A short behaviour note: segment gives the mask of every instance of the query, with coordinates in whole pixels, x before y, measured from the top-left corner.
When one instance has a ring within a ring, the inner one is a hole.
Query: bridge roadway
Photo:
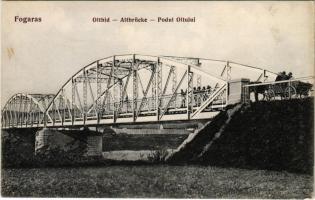
[[[80,115],[79,109],[73,110],[68,110],[71,112],[67,112],[64,110],[60,110],[59,113],[54,113],[57,115],[65,116],[64,121],[57,119],[46,124],[46,127],[60,127],[83,126],[105,125],[122,124],[127,124],[134,123],[132,104],[132,100],[125,100],[125,101],[116,102],[104,105],[104,111],[101,115],[91,112],[86,116],[86,120],[84,120],[84,116]],[[152,97],[147,98],[137,118],[137,123],[148,123],[174,121],[188,120],[188,111],[186,103],[186,96],[182,94],[178,93],[165,113],[164,117],[159,120],[157,118],[157,112],[153,102],[157,101]],[[3,127],[6,128],[22,128],[43,127],[45,126],[44,121],[39,121],[43,118],[42,114],[36,115],[33,113],[22,112],[17,114],[17,122],[15,121]],[[197,117],[192,120],[211,119],[226,107],[226,99],[222,97],[218,98],[210,105]],[[210,92],[206,91],[196,91],[193,95],[192,104],[191,102],[192,107],[191,114],[198,110],[205,101],[214,91]],[[171,95],[165,95],[160,99],[161,107],[163,107],[171,97]],[[16,114],[9,110],[8,109],[9,116]],[[69,118],[70,114],[74,113],[75,118]],[[137,99],[138,105],[140,105],[142,99]],[[34,117],[37,119],[32,120]],[[164,110],[160,110],[162,113]],[[16,126],[13,124],[19,124]]]

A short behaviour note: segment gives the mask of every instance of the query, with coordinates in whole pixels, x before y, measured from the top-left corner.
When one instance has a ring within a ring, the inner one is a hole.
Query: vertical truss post
[[[2,116],[2,117],[4,121],[3,120],[4,126],[2,123],[2,127],[8,127],[8,123],[9,119],[8,115],[8,111],[6,109],[5,114],[6,115]]]
[[[124,103],[124,100],[127,94],[127,89],[129,81],[130,78],[132,74],[132,70],[131,69],[128,73],[128,75],[125,82],[124,87],[122,84],[121,93],[121,100],[118,110],[118,116],[119,114],[120,113]],[[128,112],[128,110],[129,98],[127,102],[126,100],[126,108],[127,108],[126,112]]]
[[[61,118],[61,122],[62,126],[64,125],[65,117],[65,112],[66,114],[65,110],[65,106],[64,95],[64,89],[62,88],[60,99],[59,106],[60,107],[62,108]]]
[[[56,119],[56,106],[55,101],[52,102],[53,114],[53,127],[55,125]]]
[[[12,127],[14,127],[16,117],[15,108],[15,100],[14,98],[12,105],[11,103],[11,107],[12,111],[11,109],[12,121]]]
[[[28,117],[28,113],[29,113],[28,109],[29,105],[28,107],[29,103],[29,99],[28,98],[24,104],[24,119],[25,127],[27,127],[28,123],[27,125]]]
[[[23,103],[22,94],[20,94],[20,99],[18,113],[18,125],[22,125],[21,124],[22,119],[21,121],[21,116],[22,104],[23,104],[22,101]]]
[[[7,105],[8,109],[7,107],[8,115],[8,123],[7,127],[10,127],[11,121],[11,113],[10,106],[11,104],[10,103]]]
[[[29,120],[30,109],[31,111],[30,106],[31,99],[27,101],[26,109],[25,114],[25,125],[27,128]]]
[[[1,120],[1,125],[2,129],[4,127],[6,127],[6,118],[5,120],[6,115],[6,111],[4,111],[3,113],[2,111]]]
[[[30,118],[31,106],[32,99],[31,98],[28,104],[27,118],[26,121],[26,126],[28,126],[30,122]]]
[[[5,109],[2,113],[1,118],[2,121],[1,122],[2,124],[1,125],[2,127],[6,127],[7,125],[7,112]]]
[[[34,123],[34,114],[33,110],[34,104],[32,99],[31,101],[30,110],[31,114],[30,112],[30,117],[31,127],[33,127]]]
[[[133,56],[132,74],[133,80],[133,97],[132,102],[133,116],[133,120],[135,123],[136,119],[137,104],[138,94],[138,77],[137,73],[138,67],[138,63],[136,63],[135,56],[134,54]]]
[[[119,96],[118,86],[119,85],[115,84],[115,80],[117,76],[117,74],[116,74],[118,70],[117,69],[115,56],[113,56],[112,66],[112,70],[111,74],[114,76],[110,77],[113,79],[113,84],[112,88],[113,87],[112,91],[113,97],[113,121],[115,124],[117,117],[117,107],[118,97],[119,99],[118,94]],[[120,80],[118,79],[117,79],[118,81]]]
[[[9,111],[8,116],[8,120],[9,118],[8,123],[8,127],[12,126],[11,125],[12,117],[11,106],[11,102],[8,106]]]
[[[123,82],[121,79],[119,82],[119,93],[120,91],[119,95],[119,99],[120,99],[119,103],[122,104],[123,102],[123,92],[124,94]]]
[[[18,103],[19,99],[16,99],[19,97],[16,97],[15,102],[15,126],[18,126],[19,122],[18,119],[19,115],[18,117],[19,112],[18,114],[19,109],[18,111],[18,106],[19,104]]]
[[[3,127],[7,127],[8,116],[8,112],[6,108],[5,109],[1,116],[2,122],[1,126]]]
[[[106,106],[108,111],[112,110],[111,109],[111,106],[112,102],[111,101],[111,97],[112,95],[110,91],[107,91],[106,96],[106,100],[105,98],[106,102]]]
[[[116,122],[117,116],[118,112],[117,114],[118,108],[118,102],[120,102],[120,90],[119,92],[120,87],[120,83],[119,79],[118,81],[115,85],[115,79],[114,77],[113,93],[113,116],[114,122]]]
[[[27,114],[26,125],[29,126],[30,124],[31,116],[30,112],[31,114],[31,105],[32,99],[30,99],[28,103],[27,110]]]
[[[15,106],[16,120],[15,126],[17,127],[19,123],[19,105],[18,100],[20,99],[16,99],[15,102]]]
[[[7,127],[8,119],[9,121],[8,114],[8,104],[5,108],[5,111],[1,114],[4,114],[0,117],[2,117],[3,121],[1,125],[3,126],[1,127]]]
[[[11,126],[9,127],[12,127],[14,123],[14,106],[13,105],[14,101],[13,99],[11,103],[10,101],[10,116],[11,120],[10,118],[10,124]]]
[[[155,109],[156,89],[156,76],[154,75],[152,82],[152,100],[151,104],[152,104],[151,106],[153,111]],[[151,73],[155,74],[156,72],[156,65],[151,65]]]
[[[75,117],[75,104],[76,100],[75,97],[76,87],[76,83],[74,79],[72,77],[72,83],[71,88],[72,86],[71,91],[71,107],[72,117],[71,122],[72,120],[72,125],[74,125]]]
[[[24,111],[25,101],[24,96],[21,96],[21,100],[22,104],[21,103],[20,117],[21,115],[20,120],[20,124],[22,128],[23,126],[24,115]]]
[[[23,118],[23,108],[24,102],[22,94],[20,98],[21,98],[20,102],[21,100],[20,104],[19,115],[19,124],[22,128]]]
[[[16,99],[14,98],[12,105],[13,119],[12,127],[13,126],[14,127],[16,123],[16,117],[17,119],[16,110]]]
[[[106,89],[105,92],[102,102],[100,114],[100,119],[105,112],[105,108],[107,108],[107,106],[108,106],[106,102],[108,97],[108,92],[109,94],[108,89]]]
[[[33,101],[32,108],[32,127],[34,127],[36,120],[36,106],[34,102]]]
[[[15,122],[16,127],[19,126],[19,111],[20,99],[18,97],[20,96],[17,96],[17,98],[15,102],[15,105],[16,109],[15,107],[16,117],[16,124]]]
[[[35,102],[33,105],[34,112],[33,110],[33,126],[36,124],[37,120],[36,116],[37,118],[37,112]]]
[[[172,71],[172,76],[173,74],[172,79],[172,93],[174,93],[176,92],[177,80],[177,75],[176,66],[172,66],[173,70]],[[176,102],[177,102],[176,98],[177,100],[177,96],[175,93],[174,101],[174,108],[175,108],[177,107]]]
[[[11,104],[11,108],[12,112],[11,110],[12,118],[12,127],[14,127],[15,121],[15,114],[16,116],[15,109],[15,100],[13,100],[13,102]]]
[[[33,103],[33,107],[32,110],[33,108],[32,115],[32,127],[33,127],[36,121],[36,107],[35,103]]]
[[[24,98],[25,97],[21,96],[21,103],[20,118],[20,126],[22,127],[23,126],[24,112],[24,107],[25,101],[24,103]]]
[[[10,109],[10,116],[9,127],[12,127],[13,122],[14,123],[13,115],[12,111],[13,113],[12,109],[12,105],[11,102],[9,107]]]
[[[7,107],[7,118],[6,127],[10,127],[10,119],[11,121],[10,116],[10,104],[8,104]]]
[[[37,114],[38,112],[37,124],[37,128],[39,126],[40,120],[40,110],[38,106],[37,105],[38,110]]]
[[[187,70],[187,94],[186,92],[187,98],[186,96],[187,100],[187,119],[190,120],[190,115],[192,111],[193,92],[193,72],[191,72],[191,68],[190,65],[188,65]]]
[[[124,95],[123,81],[120,79],[118,82],[119,85],[118,86],[119,88],[118,89],[119,95],[118,100],[116,104],[117,104],[115,110],[116,111],[115,118],[115,123],[116,121],[119,116],[121,107],[123,104],[123,97],[124,99],[123,95]]]
[[[11,107],[11,102],[8,106],[8,127],[12,126],[11,125],[12,118]]]
[[[225,108],[228,104],[229,90],[229,84],[227,81],[226,85],[225,94]]]
[[[201,75],[197,74],[197,87],[201,87]],[[201,65],[199,58],[197,60],[197,66],[200,67]]]
[[[3,112],[1,114],[1,125],[2,129],[4,127],[6,127],[6,118],[5,120],[6,115],[6,111],[4,109]]]
[[[87,73],[85,68],[84,67],[83,74],[83,78],[84,76],[83,81],[83,121],[84,125],[85,125],[87,118]]]
[[[43,121],[44,125],[45,128],[47,126],[48,118],[47,116],[49,115],[49,111],[48,111],[46,112],[45,112],[43,117],[44,117]],[[33,124],[32,125],[33,127]]]
[[[14,103],[14,99],[13,99],[11,104],[11,108],[12,122],[12,128],[14,126],[15,120],[15,116]]]
[[[100,99],[101,93],[101,83],[100,78],[101,70],[101,66],[98,60],[97,62],[96,77],[97,93],[97,100],[96,104],[97,110],[96,108],[97,112],[97,124],[99,124],[100,120],[101,103],[101,97]]]
[[[160,58],[158,58],[156,68],[156,99],[156,112],[157,120],[160,120],[160,110],[162,99],[161,100],[162,88],[162,65],[160,61]]]
[[[25,123],[26,128],[27,126],[27,121],[26,123],[27,115],[27,111],[28,99],[25,99],[24,103],[23,114],[23,125]]]

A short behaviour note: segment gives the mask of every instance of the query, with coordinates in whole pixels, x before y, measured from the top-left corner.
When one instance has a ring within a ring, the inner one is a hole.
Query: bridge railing
[[[157,103],[162,110],[171,99],[173,95],[169,94],[170,95],[165,95],[157,99],[153,97],[149,97],[144,99],[138,99],[136,102],[137,107],[136,110],[138,109],[142,101],[142,105],[139,115],[151,115],[156,113]],[[132,103],[134,102],[131,100],[127,100],[116,102],[108,103],[103,106],[103,111],[101,117],[110,118],[112,117],[114,112],[116,111],[122,116],[131,116],[134,109]],[[187,104],[188,103],[186,93],[176,93],[168,108],[168,112],[186,112]],[[201,105],[210,97],[214,90],[197,90],[193,92],[192,97],[191,105],[193,110],[197,108]],[[221,107],[225,105],[226,99],[219,95],[214,101],[211,106],[209,106],[208,110],[216,106],[220,105]],[[96,118],[96,114],[92,112],[87,115],[88,119],[92,119]],[[83,118],[78,111],[78,115],[76,115],[76,118]]]
[[[136,101],[136,106],[134,109],[134,102],[127,98],[123,101],[112,102],[101,105],[102,112],[97,112],[96,107],[94,112],[90,112],[84,120],[84,116],[78,107],[71,109],[50,110],[49,114],[52,119],[52,122],[48,122],[47,126],[73,125],[77,125],[83,123],[93,123],[97,124],[98,120],[109,119],[114,120],[112,123],[118,118],[133,118],[135,112],[137,116],[157,116],[157,105],[159,105],[159,111],[165,115],[188,114],[188,112],[192,114],[200,110],[200,109],[208,100],[210,97],[214,99],[202,109],[202,112],[209,112],[221,110],[225,108],[227,101],[226,91],[216,94],[217,88],[213,90],[193,90],[188,96],[186,92],[164,95],[158,98],[154,97],[140,98]],[[189,96],[191,99],[190,103],[186,100]],[[40,121],[39,125],[44,125],[44,121]]]
[[[268,82],[262,83],[251,83],[247,85],[243,86],[242,102],[247,103],[250,101],[268,101],[288,99],[303,98],[310,96],[314,96],[314,76],[310,76],[308,77],[303,77],[294,79],[279,81]]]

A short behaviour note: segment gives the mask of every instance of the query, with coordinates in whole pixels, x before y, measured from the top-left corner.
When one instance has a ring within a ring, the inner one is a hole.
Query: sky
[[[259,67],[275,72],[284,71],[291,71],[295,77],[309,76],[314,74],[314,17],[313,2],[309,1],[268,2],[264,1],[250,2],[175,2],[85,2],[81,1],[63,2],[59,1],[51,2],[17,2],[3,1],[2,9],[1,84],[1,107],[14,93],[56,93],[69,77],[86,65],[98,59],[119,54],[133,54],[182,56],[229,60]],[[144,17],[155,19],[159,17],[196,17],[196,23],[121,23],[117,22],[105,23],[92,23],[92,17],[107,17],[120,19],[122,17]],[[42,23],[14,23],[15,16],[24,17],[42,17]]]

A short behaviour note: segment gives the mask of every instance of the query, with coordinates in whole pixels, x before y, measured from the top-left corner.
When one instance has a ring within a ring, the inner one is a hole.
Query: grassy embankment
[[[188,163],[197,163],[218,166],[257,169],[285,170],[294,172],[313,173],[313,151],[314,125],[313,98],[307,98],[305,99],[295,99],[283,101],[261,102],[256,102],[237,110],[233,115],[229,117],[226,112],[222,112],[210,123],[205,127],[188,143],[182,147],[182,149],[171,157],[169,161],[175,163],[181,162]],[[229,123],[225,123],[229,119]]]
[[[73,168],[48,168],[26,169],[6,169],[2,171],[2,196],[29,197],[122,197],[188,198],[298,198],[300,199],[310,197],[312,190],[312,176],[304,174],[259,170],[251,170],[227,168],[220,168],[205,166],[165,166],[161,165],[141,166],[121,166]]]

